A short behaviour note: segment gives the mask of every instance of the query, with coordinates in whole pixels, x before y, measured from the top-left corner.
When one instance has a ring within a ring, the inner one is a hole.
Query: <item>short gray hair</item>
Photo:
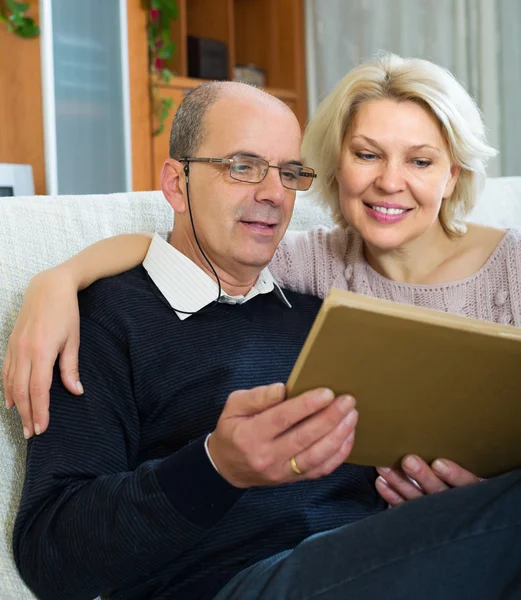
[[[224,87],[223,82],[213,81],[198,86],[187,94],[179,106],[172,123],[169,141],[169,156],[173,159],[180,159],[186,157],[194,156],[204,141],[206,133],[204,123],[204,118],[208,110],[220,97]]]

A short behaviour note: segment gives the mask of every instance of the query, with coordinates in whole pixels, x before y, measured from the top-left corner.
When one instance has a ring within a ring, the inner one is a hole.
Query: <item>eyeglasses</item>
[[[263,159],[256,157],[238,154],[230,158],[188,158],[180,159],[180,162],[190,163],[191,162],[214,163],[224,165],[229,167],[230,177],[235,180],[250,183],[260,183],[267,175],[269,168],[273,168],[278,169],[282,185],[288,189],[301,191],[305,191],[309,189],[316,175],[312,168],[302,166],[297,164],[271,165]]]

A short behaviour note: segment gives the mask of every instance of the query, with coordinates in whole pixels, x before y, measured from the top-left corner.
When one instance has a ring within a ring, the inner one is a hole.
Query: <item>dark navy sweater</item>
[[[56,366],[51,392],[51,418],[49,430],[28,444],[27,474],[14,534],[15,560],[24,579],[42,600],[90,600],[101,593],[115,599],[211,599],[235,573],[263,558],[293,547],[310,535],[352,522],[385,508],[374,488],[375,470],[344,464],[331,475],[316,481],[242,490],[230,486],[211,466],[204,449],[204,438],[214,428],[227,397],[232,391],[286,380],[320,305],[319,299],[286,291],[291,310],[273,293],[260,295],[241,305],[217,304],[181,322],[141,266],[123,274],[98,282],[80,294],[81,328],[80,371],[86,394],[74,398],[61,384]]]

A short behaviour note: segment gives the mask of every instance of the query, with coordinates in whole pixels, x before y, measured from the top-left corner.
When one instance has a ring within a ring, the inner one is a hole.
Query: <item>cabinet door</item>
[[[130,119],[126,1],[97,0],[41,0],[43,57],[45,61],[44,96],[44,115],[48,185],[50,193],[79,194],[121,192],[132,189],[130,138]]]

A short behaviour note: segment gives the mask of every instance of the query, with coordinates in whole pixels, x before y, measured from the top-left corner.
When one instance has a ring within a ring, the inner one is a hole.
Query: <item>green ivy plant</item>
[[[0,4],[0,22],[6,23],[8,31],[13,33],[23,38],[33,38],[38,36],[40,32],[38,25],[31,17],[28,17],[24,14],[29,10],[30,6],[28,3],[20,2],[13,0],[5,0],[6,8]]]
[[[143,0],[143,5],[148,14],[147,31],[149,54],[151,102],[157,126],[152,135],[157,135],[164,131],[166,121],[174,104],[171,98],[161,97],[160,90],[158,83],[168,84],[173,76],[171,65],[171,60],[175,52],[175,44],[171,39],[171,22],[178,18],[179,11],[177,3],[173,0]]]

